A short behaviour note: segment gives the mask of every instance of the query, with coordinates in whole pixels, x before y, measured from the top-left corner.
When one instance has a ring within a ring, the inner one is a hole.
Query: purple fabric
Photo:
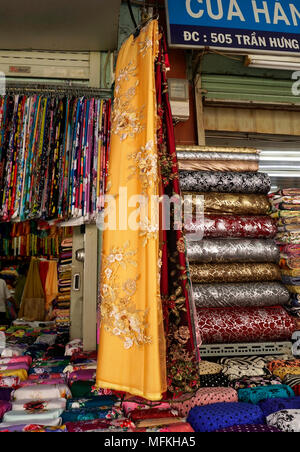
[[[0,432],[23,432],[27,424],[25,424],[19,425],[19,424],[7,426],[3,428],[1,428],[1,423],[0,426]]]
[[[2,419],[4,414],[8,411],[10,411],[12,407],[11,403],[8,401],[6,401],[0,400],[0,419]]]
[[[275,427],[270,426],[265,424],[246,424],[242,425],[235,425],[231,427],[215,430],[215,432],[281,432],[280,430]]]
[[[13,390],[13,388],[0,388],[0,401],[10,401],[11,393]]]
[[[45,379],[31,380],[27,380],[20,382],[19,387],[29,386],[33,386],[37,384],[41,384],[45,385],[50,384],[48,385],[59,384],[66,384],[66,380],[62,378],[54,378],[52,379]]]
[[[71,373],[70,373],[69,377],[69,381],[72,382],[80,380],[81,381],[85,381],[94,380],[96,376],[96,372],[95,369],[85,369],[81,370],[78,370]]]
[[[0,372],[2,367],[2,370],[12,370],[25,369],[27,372],[29,369],[29,365],[24,362],[20,362],[18,363],[4,364],[0,364]]]

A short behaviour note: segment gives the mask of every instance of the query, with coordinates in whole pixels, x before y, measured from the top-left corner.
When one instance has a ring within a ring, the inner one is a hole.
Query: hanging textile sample
[[[159,195],[158,185],[156,133],[156,111],[154,63],[158,50],[158,21],[153,21],[141,30],[137,39],[132,35],[127,39],[120,49],[117,62],[114,105],[112,113],[111,140],[107,193],[115,200],[117,228],[107,227],[103,232],[103,239],[100,296],[100,321],[96,387],[123,391],[152,400],[160,400],[166,390],[165,351],[165,343],[160,292],[160,273],[159,228],[153,217],[149,206],[136,216],[135,227],[130,227],[130,219],[135,212],[132,208],[128,208],[128,213],[122,214],[126,205],[119,191],[120,187],[127,192],[128,200],[133,196],[149,200]]]

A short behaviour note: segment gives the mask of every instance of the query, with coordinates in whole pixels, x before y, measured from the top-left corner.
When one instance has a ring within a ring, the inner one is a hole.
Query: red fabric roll
[[[151,409],[139,409],[133,410],[130,414],[130,418],[133,422],[138,420],[147,419],[158,419],[174,417],[174,415],[171,410],[162,410],[154,408],[149,408]]]
[[[197,309],[198,324],[201,334],[203,344],[251,342],[278,341],[290,340],[292,334],[295,330],[296,326],[294,318],[289,315],[283,307],[279,306],[273,307],[261,307],[263,308],[251,307],[217,308],[203,308]]]
[[[165,426],[159,427],[158,430],[156,426],[153,430],[153,431],[158,432],[156,431],[163,432],[194,432],[194,430],[189,423],[185,422],[181,422],[183,423],[178,423],[172,424]],[[131,430],[134,432],[148,432],[152,430],[148,428],[147,428],[143,427],[145,428],[138,428]]]
[[[185,223],[185,232],[204,232],[204,237],[215,238],[221,238],[225,237],[238,238],[271,238],[275,237],[277,230],[276,222],[271,217],[262,215],[258,216],[250,215],[246,216],[232,215],[205,215],[202,223],[197,223],[195,220]]]

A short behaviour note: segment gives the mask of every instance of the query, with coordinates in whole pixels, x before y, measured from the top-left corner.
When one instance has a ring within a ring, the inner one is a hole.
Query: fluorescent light
[[[257,55],[247,55],[245,61],[245,66],[257,68],[267,68],[271,69],[290,70],[300,70],[300,58],[294,57],[277,56]]]

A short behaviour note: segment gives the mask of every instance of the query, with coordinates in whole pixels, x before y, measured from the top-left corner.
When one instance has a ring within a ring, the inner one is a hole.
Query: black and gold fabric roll
[[[281,281],[281,274],[279,265],[272,263],[224,263],[218,264],[190,264],[190,276],[193,283],[203,284],[212,283],[235,283],[276,281]]]

